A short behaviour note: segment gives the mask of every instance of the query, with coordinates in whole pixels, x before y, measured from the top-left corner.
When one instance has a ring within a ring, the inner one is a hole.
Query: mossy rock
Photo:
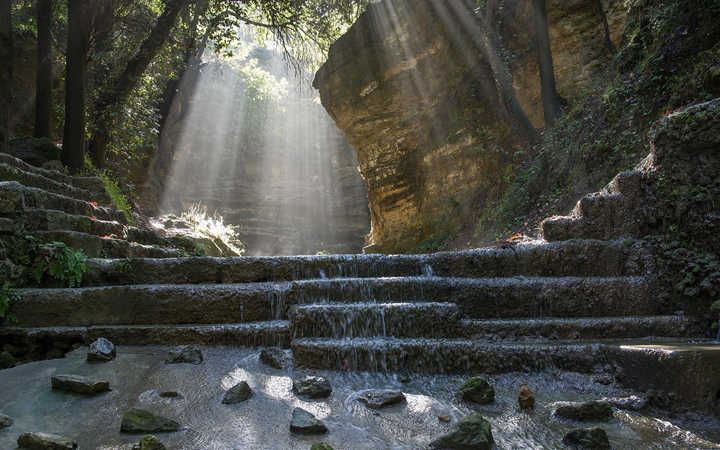
[[[121,424],[121,431],[128,433],[170,432],[180,430],[180,424],[176,421],[153,414],[148,411],[140,409],[132,409],[124,413]]]
[[[467,380],[459,390],[458,393],[464,400],[480,404],[488,404],[493,402],[495,395],[494,388],[490,385],[488,381],[480,377],[474,377]]]

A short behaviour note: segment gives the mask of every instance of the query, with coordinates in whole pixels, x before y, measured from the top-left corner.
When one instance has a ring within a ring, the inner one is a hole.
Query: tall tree
[[[92,8],[94,0],[81,1],[73,0],[67,0],[68,8],[68,35],[67,39],[65,88],[66,92],[65,105],[65,119],[62,158],[63,163],[73,171],[77,171],[83,167],[85,148],[86,119],[85,114],[85,88],[87,72],[87,57],[92,27]]]
[[[112,81],[99,93],[97,106],[94,110],[98,115],[90,144],[90,150],[93,161],[97,167],[101,168],[105,166],[106,150],[109,143],[111,129],[115,122],[114,118],[120,108],[127,100],[131,92],[137,84],[138,80],[150,63],[155,55],[160,51],[172,29],[179,13],[185,7],[189,0],[168,0],[164,9],[138,51],[128,63],[118,78]]]
[[[10,0],[0,1],[0,61],[3,61],[3,66],[0,70],[0,152],[7,152],[9,147],[9,116],[12,99],[11,83],[12,79],[13,53],[12,26]]]
[[[37,5],[38,46],[37,57],[36,90],[36,105],[34,137],[50,137],[51,131],[52,87],[52,46],[51,25],[53,4],[52,0],[38,0]]]
[[[560,99],[557,93],[549,34],[547,15],[545,0],[532,0],[533,6],[533,16],[536,46],[539,63],[539,68],[541,87],[541,93],[545,123],[546,127],[551,127],[562,114]]]

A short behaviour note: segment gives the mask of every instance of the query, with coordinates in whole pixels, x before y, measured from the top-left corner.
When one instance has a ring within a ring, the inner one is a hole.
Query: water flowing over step
[[[441,277],[463,278],[528,276],[537,277],[599,277],[644,275],[649,265],[647,252],[643,249],[627,245],[627,241],[609,241],[580,240],[541,244],[518,245],[514,248],[492,248],[424,255],[330,255],[326,256],[205,258],[108,260],[90,260],[86,286],[129,284],[235,283],[313,279],[388,277],[418,277],[430,274]]]
[[[376,299],[394,303],[421,302],[455,303],[466,318],[549,316],[584,317],[593,315],[608,316],[615,314],[648,315],[662,313],[662,306],[654,303],[648,281],[641,277],[579,278],[481,278],[399,277],[395,278],[367,278],[304,280],[284,282],[225,284],[140,285],[55,289],[20,289],[22,301],[12,308],[20,326],[82,326],[98,324],[164,324],[241,322],[286,319],[289,306],[331,302],[354,303],[372,301]]]
[[[634,338],[640,338],[653,336],[674,337],[689,337],[700,334],[695,322],[688,317],[680,315],[662,316],[601,317],[597,318],[537,318],[480,320],[476,319],[463,319],[459,326],[459,336],[475,339],[517,340],[540,339],[571,340]]]
[[[454,303],[367,303],[297,305],[290,314],[293,328],[293,337],[323,337],[344,338],[381,336],[408,337],[451,337],[456,335],[461,313]]]

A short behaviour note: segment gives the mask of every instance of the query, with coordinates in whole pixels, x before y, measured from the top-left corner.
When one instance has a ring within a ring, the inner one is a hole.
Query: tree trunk
[[[36,137],[51,137],[52,88],[52,56],[51,43],[52,39],[51,32],[52,6],[52,0],[38,0],[37,8],[38,43],[36,85],[36,109],[34,135]]]
[[[12,93],[11,86],[12,78],[13,46],[12,33],[11,10],[10,0],[5,0],[0,7],[0,61],[3,61],[3,66],[0,70],[0,152],[7,152],[9,148],[9,120],[10,108],[12,101]]]
[[[562,114],[560,100],[556,90],[556,87],[548,27],[545,0],[533,0],[533,15],[538,58],[541,87],[541,93],[545,123],[545,127],[551,127]]]
[[[66,57],[66,78],[65,119],[62,158],[63,163],[73,171],[77,171],[83,167],[85,136],[85,90],[87,59],[91,30],[91,21],[90,6],[87,1],[68,0],[68,37]]]
[[[94,110],[98,115],[90,145],[90,150],[94,164],[101,169],[105,165],[106,149],[109,142],[111,129],[114,125],[114,116],[118,110],[125,102],[136,85],[139,78],[146,69],[154,57],[161,49],[172,29],[178,14],[188,2],[188,0],[169,0],[164,10],[156,22],[149,35],[142,44],[139,50],[129,62],[119,77],[100,93],[98,97],[98,105]]]

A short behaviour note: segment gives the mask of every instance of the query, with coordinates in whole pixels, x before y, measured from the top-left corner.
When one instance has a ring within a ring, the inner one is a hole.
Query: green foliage
[[[451,241],[455,238],[455,235],[445,233],[424,241],[419,244],[407,252],[409,254],[421,254],[437,252],[441,250]]]
[[[65,244],[61,242],[50,242],[52,243],[38,245],[35,250],[36,254],[32,267],[32,272],[35,279],[39,284],[47,276],[62,283],[65,287],[76,287],[81,285],[84,276],[87,271],[87,258],[82,250],[74,250],[70,248]]]
[[[112,179],[105,173],[100,175],[105,183],[105,188],[111,200],[112,206],[123,211],[126,221],[131,224],[135,224],[136,222],[134,217],[132,214],[132,209],[127,197],[120,189],[117,181]]]
[[[16,320],[14,316],[9,312],[11,308],[12,303],[19,300],[19,295],[10,287],[9,282],[5,282],[0,289],[0,324],[6,322],[11,323]]]

